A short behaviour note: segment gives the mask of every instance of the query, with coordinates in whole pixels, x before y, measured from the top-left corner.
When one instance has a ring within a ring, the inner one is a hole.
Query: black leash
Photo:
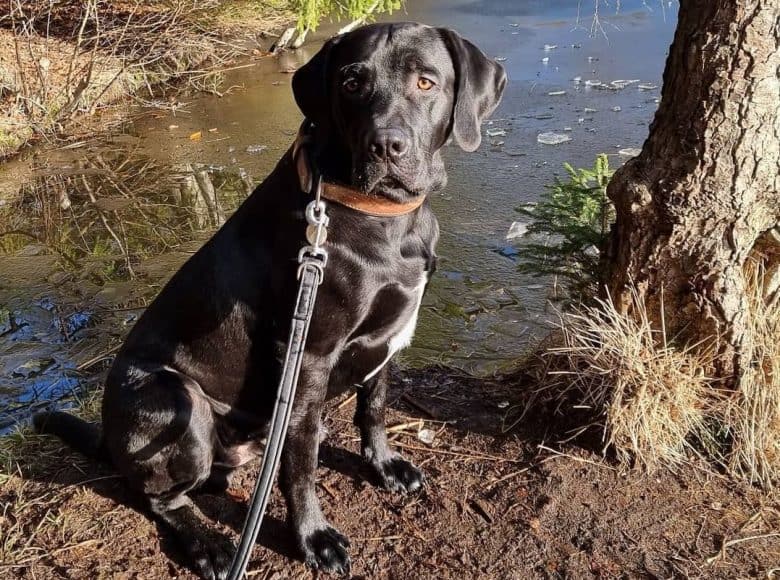
[[[280,460],[291,414],[309,327],[312,316],[318,288],[324,278],[324,269],[327,262],[327,253],[322,247],[327,236],[328,217],[325,212],[325,205],[321,198],[321,179],[317,177],[314,201],[310,202],[306,208],[307,229],[306,236],[309,244],[301,249],[298,256],[299,266],[298,270],[299,288],[294,310],[284,363],[267,442],[260,470],[240,539],[227,579],[232,580],[241,580],[244,576],[249,559],[260,529]]]

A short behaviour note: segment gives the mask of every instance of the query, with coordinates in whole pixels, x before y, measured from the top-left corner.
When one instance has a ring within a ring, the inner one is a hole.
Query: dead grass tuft
[[[736,391],[725,400],[720,411],[723,426],[731,442],[728,460],[729,470],[752,483],[771,488],[777,481],[780,470],[780,295],[765,295],[767,277],[761,262],[750,261],[746,273],[749,314],[749,325],[744,347],[749,364],[745,366]]]
[[[667,335],[663,322],[660,329],[652,325],[647,311],[635,291],[631,292],[630,314],[620,313],[609,298],[561,315],[559,332],[546,344],[535,376],[538,386],[528,406],[556,406],[558,411],[590,409],[603,433],[604,450],[611,449],[622,466],[638,466],[650,470],[660,465],[679,464],[694,455],[704,456],[736,477],[769,489],[780,481],[780,299],[780,292],[767,292],[774,288],[760,261],[751,260],[745,272],[749,311],[743,354],[747,363],[733,382],[734,390],[723,390],[722,382],[707,376],[716,359],[717,340],[691,345],[678,344]]]
[[[542,399],[556,399],[560,405],[573,402],[578,408],[587,407],[596,413],[603,428],[605,448],[613,448],[622,465],[637,464],[650,469],[662,463],[680,463],[693,448],[694,439],[707,439],[707,400],[711,382],[703,371],[709,364],[712,354],[707,348],[680,348],[670,345],[665,330],[654,329],[644,308],[636,294],[632,293],[634,316],[624,315],[617,310],[611,299],[597,301],[593,306],[583,307],[560,317],[561,345],[548,349],[545,356],[553,359],[538,393]]]

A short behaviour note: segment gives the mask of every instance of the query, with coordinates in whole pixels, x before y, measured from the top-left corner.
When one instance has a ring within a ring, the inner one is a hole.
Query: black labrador
[[[130,332],[109,373],[103,401],[102,428],[61,412],[36,415],[35,424],[40,431],[54,434],[87,454],[108,459],[135,489],[147,496],[152,513],[171,530],[202,578],[225,578],[233,546],[210,536],[187,494],[199,488],[226,489],[231,471],[260,454],[274,401],[297,285],[296,258],[305,241],[304,208],[312,196],[303,188],[293,148],[217,233],[172,278]],[[288,505],[289,520],[306,562],[316,568],[344,573],[349,570],[348,541],[323,516],[315,490],[320,418],[325,400],[357,385],[356,424],[360,431],[363,455],[385,488],[401,492],[416,491],[423,483],[423,473],[388,446],[384,421],[387,361],[411,340],[422,295],[436,262],[437,222],[426,200],[415,210],[396,217],[377,217],[338,203],[329,203],[328,261],[308,336],[295,404],[282,459],[280,485]],[[307,138],[310,163],[329,183],[342,184],[367,201],[407,205],[445,187],[446,176],[440,150],[451,138],[465,150],[474,151],[481,142],[481,121],[496,108],[507,80],[503,68],[453,31],[411,23],[370,25],[330,40],[292,79],[294,97],[312,128]]]

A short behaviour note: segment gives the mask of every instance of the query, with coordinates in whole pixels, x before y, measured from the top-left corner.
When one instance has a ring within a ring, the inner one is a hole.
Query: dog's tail
[[[37,432],[43,434],[50,434],[56,436],[62,440],[69,446],[90,458],[101,461],[109,462],[110,458],[102,436],[102,431],[99,423],[91,423],[65,412],[55,411],[57,412],[44,412],[35,414],[33,418],[33,424]]]

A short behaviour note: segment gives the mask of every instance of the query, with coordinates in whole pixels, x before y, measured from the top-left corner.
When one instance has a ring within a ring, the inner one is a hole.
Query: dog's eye
[[[425,77],[420,77],[417,82],[417,85],[420,90],[427,91],[434,87],[435,83],[429,79]]]
[[[360,84],[358,80],[354,78],[350,78],[344,81],[343,86],[344,90],[349,93],[353,93],[357,92],[360,87]]]

